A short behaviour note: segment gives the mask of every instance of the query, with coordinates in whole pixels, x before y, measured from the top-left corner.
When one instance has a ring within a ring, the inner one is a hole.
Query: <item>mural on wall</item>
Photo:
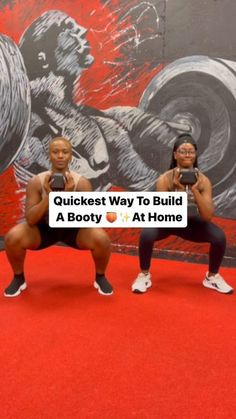
[[[27,171],[29,175],[49,168],[48,153],[48,141],[55,136],[64,136],[70,139],[73,147],[73,159],[71,165],[72,169],[79,172],[91,180],[94,189],[107,189],[113,185],[117,185],[129,189],[148,189],[152,187],[159,172],[150,166],[149,161],[145,162],[143,156],[148,155],[151,130],[155,130],[156,142],[155,154],[159,155],[158,137],[172,140],[175,134],[168,127],[165,123],[137,108],[117,107],[102,111],[97,108],[89,107],[81,103],[81,98],[75,105],[73,96],[75,85],[79,90],[79,80],[83,71],[92,66],[95,59],[90,52],[90,45],[86,37],[87,30],[66,14],[60,11],[48,11],[33,22],[21,38],[19,45],[30,81],[32,114],[30,129],[24,146],[15,163],[17,171],[24,181]],[[136,152],[136,139],[133,133],[135,129],[142,137],[142,149]],[[145,126],[146,132],[142,134]]]
[[[0,107],[1,133],[0,156],[0,167],[5,184],[5,193],[9,195],[9,179],[16,184],[13,190],[18,193],[18,206],[23,207],[25,186],[32,175],[50,167],[47,154],[49,140],[56,136],[65,136],[71,140],[73,148],[73,157],[71,168],[90,179],[95,190],[106,190],[112,187],[119,187],[129,190],[153,190],[156,178],[168,168],[172,147],[178,133],[191,132],[198,143],[200,168],[212,179],[214,196],[218,217],[236,219],[235,184],[236,163],[234,148],[236,98],[235,97],[236,65],[234,61],[202,55],[184,56],[166,64],[164,58],[166,1],[105,1],[77,2],[48,1],[46,10],[31,0],[32,13],[26,15],[20,1],[5,2],[2,11],[5,18],[0,24],[0,88],[2,100]],[[7,25],[8,19],[15,14],[19,15],[18,34],[14,37]],[[6,215],[5,225],[11,224],[10,215]],[[71,3],[78,6],[76,12]]]

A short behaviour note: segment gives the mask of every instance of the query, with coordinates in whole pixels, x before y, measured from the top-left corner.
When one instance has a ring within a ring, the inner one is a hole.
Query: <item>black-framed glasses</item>
[[[188,155],[192,156],[196,154],[196,151],[194,150],[181,149],[176,151],[181,155]]]

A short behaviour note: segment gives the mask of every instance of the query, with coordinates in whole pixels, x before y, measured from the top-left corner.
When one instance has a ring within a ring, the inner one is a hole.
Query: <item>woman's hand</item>
[[[196,174],[197,178],[196,176],[197,181],[194,184],[190,186],[190,188],[193,193],[197,190],[200,191],[202,188],[203,175],[202,174],[198,169]]]
[[[173,178],[173,182],[174,188],[178,190],[179,191],[185,191],[185,185],[181,184],[180,180],[181,178],[181,173],[179,168],[174,168],[173,171],[174,175]]]
[[[45,176],[44,182],[43,186],[45,191],[48,196],[50,192],[52,192],[51,184],[52,182],[52,174],[51,172]]]
[[[63,190],[68,191],[74,191],[75,189],[75,183],[73,177],[70,173],[71,172],[66,172],[65,175],[65,189]]]

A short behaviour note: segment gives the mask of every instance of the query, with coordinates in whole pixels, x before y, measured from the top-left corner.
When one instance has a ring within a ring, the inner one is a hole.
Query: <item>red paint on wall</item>
[[[16,224],[22,218],[21,201],[22,197],[24,196],[23,192],[16,192],[18,189],[14,174],[14,169],[11,167],[3,173],[0,177],[0,186],[1,184],[0,191],[0,235],[4,235],[8,231],[10,227]]]
[[[4,7],[0,14],[0,32],[12,38],[17,44],[25,30],[37,17],[48,10],[60,10],[71,16],[80,24],[89,29],[87,36],[91,46],[91,52],[95,58],[94,64],[84,72],[80,80],[75,99],[76,102],[102,109],[117,105],[124,105],[137,106],[141,95],[149,82],[162,66],[151,70],[150,63],[143,64],[138,67],[133,67],[132,63],[127,65],[127,57],[123,57],[118,46],[121,42],[120,33],[125,30],[129,22],[128,18],[125,23],[119,23],[119,1],[112,2],[112,9],[103,5],[99,0],[85,1],[48,0],[41,2],[34,0],[27,0],[27,8],[24,2],[20,1],[9,2],[9,6]],[[0,211],[2,215],[0,222],[0,235],[4,234],[18,220],[17,216],[21,213],[20,206],[20,196],[16,194],[16,183],[12,168],[0,176],[1,196]],[[114,79],[123,71],[124,76],[116,90],[109,80]],[[132,0],[129,5],[134,5],[138,1]]]

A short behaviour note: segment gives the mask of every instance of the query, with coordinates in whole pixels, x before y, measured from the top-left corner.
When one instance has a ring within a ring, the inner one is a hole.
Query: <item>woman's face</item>
[[[195,148],[192,144],[188,143],[182,143],[177,149],[174,153],[174,157],[176,161],[177,165],[177,167],[184,168],[192,168],[196,159],[197,155]]]
[[[71,146],[68,141],[64,141],[63,139],[58,139],[51,143],[49,149],[49,156],[52,166],[52,170],[55,171],[59,172],[63,172],[66,170],[68,170],[68,166],[71,160],[72,156],[72,151]]]
[[[82,70],[91,66],[95,58],[90,54],[90,46],[88,41],[86,37],[88,30],[83,27],[77,23],[74,19],[68,17],[61,23],[60,27],[61,31],[58,36],[57,41],[57,46],[55,50],[55,55],[58,67],[58,71],[64,71],[74,76],[78,77],[82,71]]]

